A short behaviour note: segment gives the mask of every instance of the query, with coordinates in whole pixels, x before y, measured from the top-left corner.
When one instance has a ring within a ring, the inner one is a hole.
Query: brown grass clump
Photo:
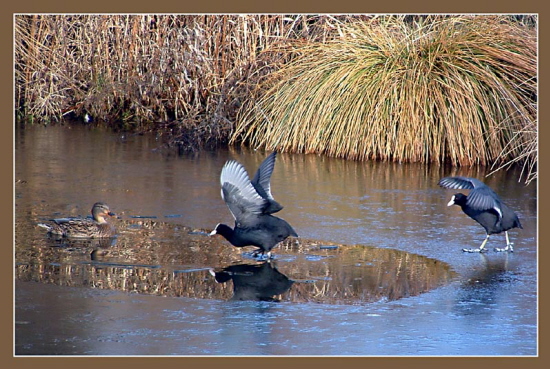
[[[353,16],[261,15],[16,15],[15,20],[15,103],[18,116],[27,121],[58,121],[69,115],[80,119],[86,112],[96,119],[127,128],[160,127],[166,132],[172,132],[179,144],[192,146],[197,143],[227,142],[237,112],[254,81],[271,70],[259,56],[261,51],[275,43],[294,38],[323,39],[325,24],[336,19],[347,19]],[[270,65],[275,65],[282,56],[272,55]]]
[[[440,17],[434,16],[412,22],[404,17],[376,17],[372,20],[342,24],[335,30],[333,39],[326,42],[295,43],[278,50],[292,54],[295,58],[276,72],[259,88],[256,100],[252,100],[240,111],[232,143],[243,142],[252,146],[293,152],[316,153],[355,159],[378,159],[399,161],[440,162],[449,161],[455,165],[487,164],[512,160],[520,155],[521,148],[534,142],[533,137],[522,133],[536,122],[537,74],[537,48],[536,29],[503,16],[470,16]],[[514,139],[518,145],[509,145]]]
[[[518,131],[515,131],[513,136],[508,144],[504,148],[500,156],[503,158],[510,158],[506,160],[496,161],[492,166],[493,171],[489,175],[494,173],[499,170],[507,168],[515,164],[521,165],[522,169],[519,180],[525,176],[526,185],[537,179],[538,175],[537,167],[538,161],[538,127],[536,122],[532,121]]]

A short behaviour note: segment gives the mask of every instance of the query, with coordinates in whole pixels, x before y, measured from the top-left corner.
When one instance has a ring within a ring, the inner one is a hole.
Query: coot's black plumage
[[[271,257],[271,249],[280,242],[291,236],[298,236],[292,227],[285,221],[270,214],[281,210],[282,206],[273,199],[270,187],[270,180],[276,157],[276,151],[264,160],[254,178],[251,182],[248,175],[242,164],[232,160],[227,161],[222,170],[220,178],[222,198],[226,203],[235,219],[235,225],[233,229],[225,224],[218,224],[210,235],[220,234],[236,247],[253,246],[259,247],[256,253],[261,253]]]
[[[456,205],[461,207],[464,213],[476,221],[486,229],[487,236],[478,249],[463,249],[463,251],[470,252],[483,252],[490,235],[505,232],[507,244],[505,248],[495,248],[496,251],[508,251],[513,252],[513,243],[510,242],[507,231],[513,228],[523,228],[516,213],[507,206],[493,190],[482,182],[474,178],[464,177],[445,177],[438,182],[441,187],[453,189],[467,189],[471,190],[468,196],[460,193],[453,195],[447,206]]]

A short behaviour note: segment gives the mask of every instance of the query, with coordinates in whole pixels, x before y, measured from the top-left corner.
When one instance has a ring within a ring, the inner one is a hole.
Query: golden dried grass
[[[420,162],[450,162],[455,165],[487,164],[507,161],[521,154],[509,143],[515,135],[522,145],[533,140],[516,134],[536,120],[537,72],[537,48],[536,29],[503,16],[478,16],[428,17],[420,22],[410,22],[404,17],[392,16],[341,24],[330,41],[286,45],[277,51],[292,54],[294,58],[273,74],[259,87],[258,94],[241,110],[231,142],[284,151],[324,154],[354,159],[375,159]]]
[[[211,138],[226,142],[236,113],[253,80],[270,71],[265,61],[258,59],[259,53],[274,43],[291,38],[304,37],[322,40],[325,23],[331,21],[332,16],[282,15],[16,15],[15,20],[15,103],[18,117],[30,121],[60,121],[68,112],[79,118],[87,112],[98,120],[109,122],[122,122],[125,127],[134,128],[142,123],[174,123],[168,129],[185,129],[199,139]]]

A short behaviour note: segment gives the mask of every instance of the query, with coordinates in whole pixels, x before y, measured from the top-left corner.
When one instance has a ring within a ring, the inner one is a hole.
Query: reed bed
[[[504,16],[483,16],[425,17],[411,21],[405,17],[392,16],[341,24],[333,33],[333,38],[325,42],[293,43],[272,51],[292,54],[292,60],[270,75],[256,91],[256,96],[240,111],[231,143],[245,143],[257,148],[295,152],[314,153],[361,160],[368,159],[392,160],[402,162],[450,162],[454,165],[493,164],[528,159],[532,170],[536,162],[537,39],[535,27]]]
[[[325,23],[337,18],[344,20],[353,17],[263,15],[17,15],[15,19],[15,103],[18,116],[27,121],[59,121],[66,117],[81,118],[87,113],[96,119],[131,129],[155,126],[182,138],[177,142],[188,146],[198,142],[227,142],[236,114],[255,79],[271,70],[260,56],[260,52],[274,43],[293,38],[322,39],[326,28]],[[271,59],[270,64],[274,66],[278,62]]]
[[[154,129],[167,136],[170,144],[186,150],[229,143],[285,151],[315,153],[360,160],[371,159],[430,162],[450,162],[455,165],[491,164],[498,169],[517,163],[523,164],[528,179],[536,178],[537,148],[537,57],[536,16],[487,16],[273,15],[16,15],[15,20],[15,115],[23,121],[56,122],[68,117],[81,119],[85,114],[116,127],[133,130]]]

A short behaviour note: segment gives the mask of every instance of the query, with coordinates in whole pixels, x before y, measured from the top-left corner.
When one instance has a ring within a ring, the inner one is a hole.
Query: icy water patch
[[[210,237],[207,230],[197,229],[150,220],[118,220],[119,236],[113,239],[97,240],[73,240],[52,238],[30,231],[36,238],[27,238],[16,246],[16,278],[21,281],[32,281],[67,286],[80,286],[166,296],[229,300],[250,300],[324,303],[329,304],[361,304],[382,301],[390,301],[419,294],[450,282],[457,276],[448,264],[426,257],[396,250],[357,245],[344,245],[297,238],[290,239],[274,249],[274,259],[267,261],[252,257],[253,247],[236,249],[219,236]]]
[[[222,238],[204,235],[219,222],[231,224],[232,216],[220,196],[219,174],[227,159],[239,160],[252,173],[269,153],[239,147],[181,155],[160,150],[159,136],[116,133],[92,125],[64,127],[35,125],[15,128],[15,354],[20,355],[483,355],[537,355],[538,349],[538,252],[537,183],[526,186],[518,181],[521,167],[485,176],[491,168],[451,168],[446,166],[365,161],[359,162],[314,155],[279,153],[272,179],[272,194],[285,208],[277,215],[289,222],[301,237],[274,248],[275,259],[267,264],[250,257],[253,248],[236,249]],[[490,237],[488,254],[464,254],[459,250],[478,246],[485,236],[483,229],[458,208],[445,206],[454,192],[436,186],[441,176],[460,175],[484,179],[519,216],[524,228],[510,231],[515,253],[494,253],[492,248],[505,246],[504,234]],[[93,202],[105,201],[117,215],[120,234],[116,241],[70,242],[49,239],[36,224],[53,218],[88,215]]]

